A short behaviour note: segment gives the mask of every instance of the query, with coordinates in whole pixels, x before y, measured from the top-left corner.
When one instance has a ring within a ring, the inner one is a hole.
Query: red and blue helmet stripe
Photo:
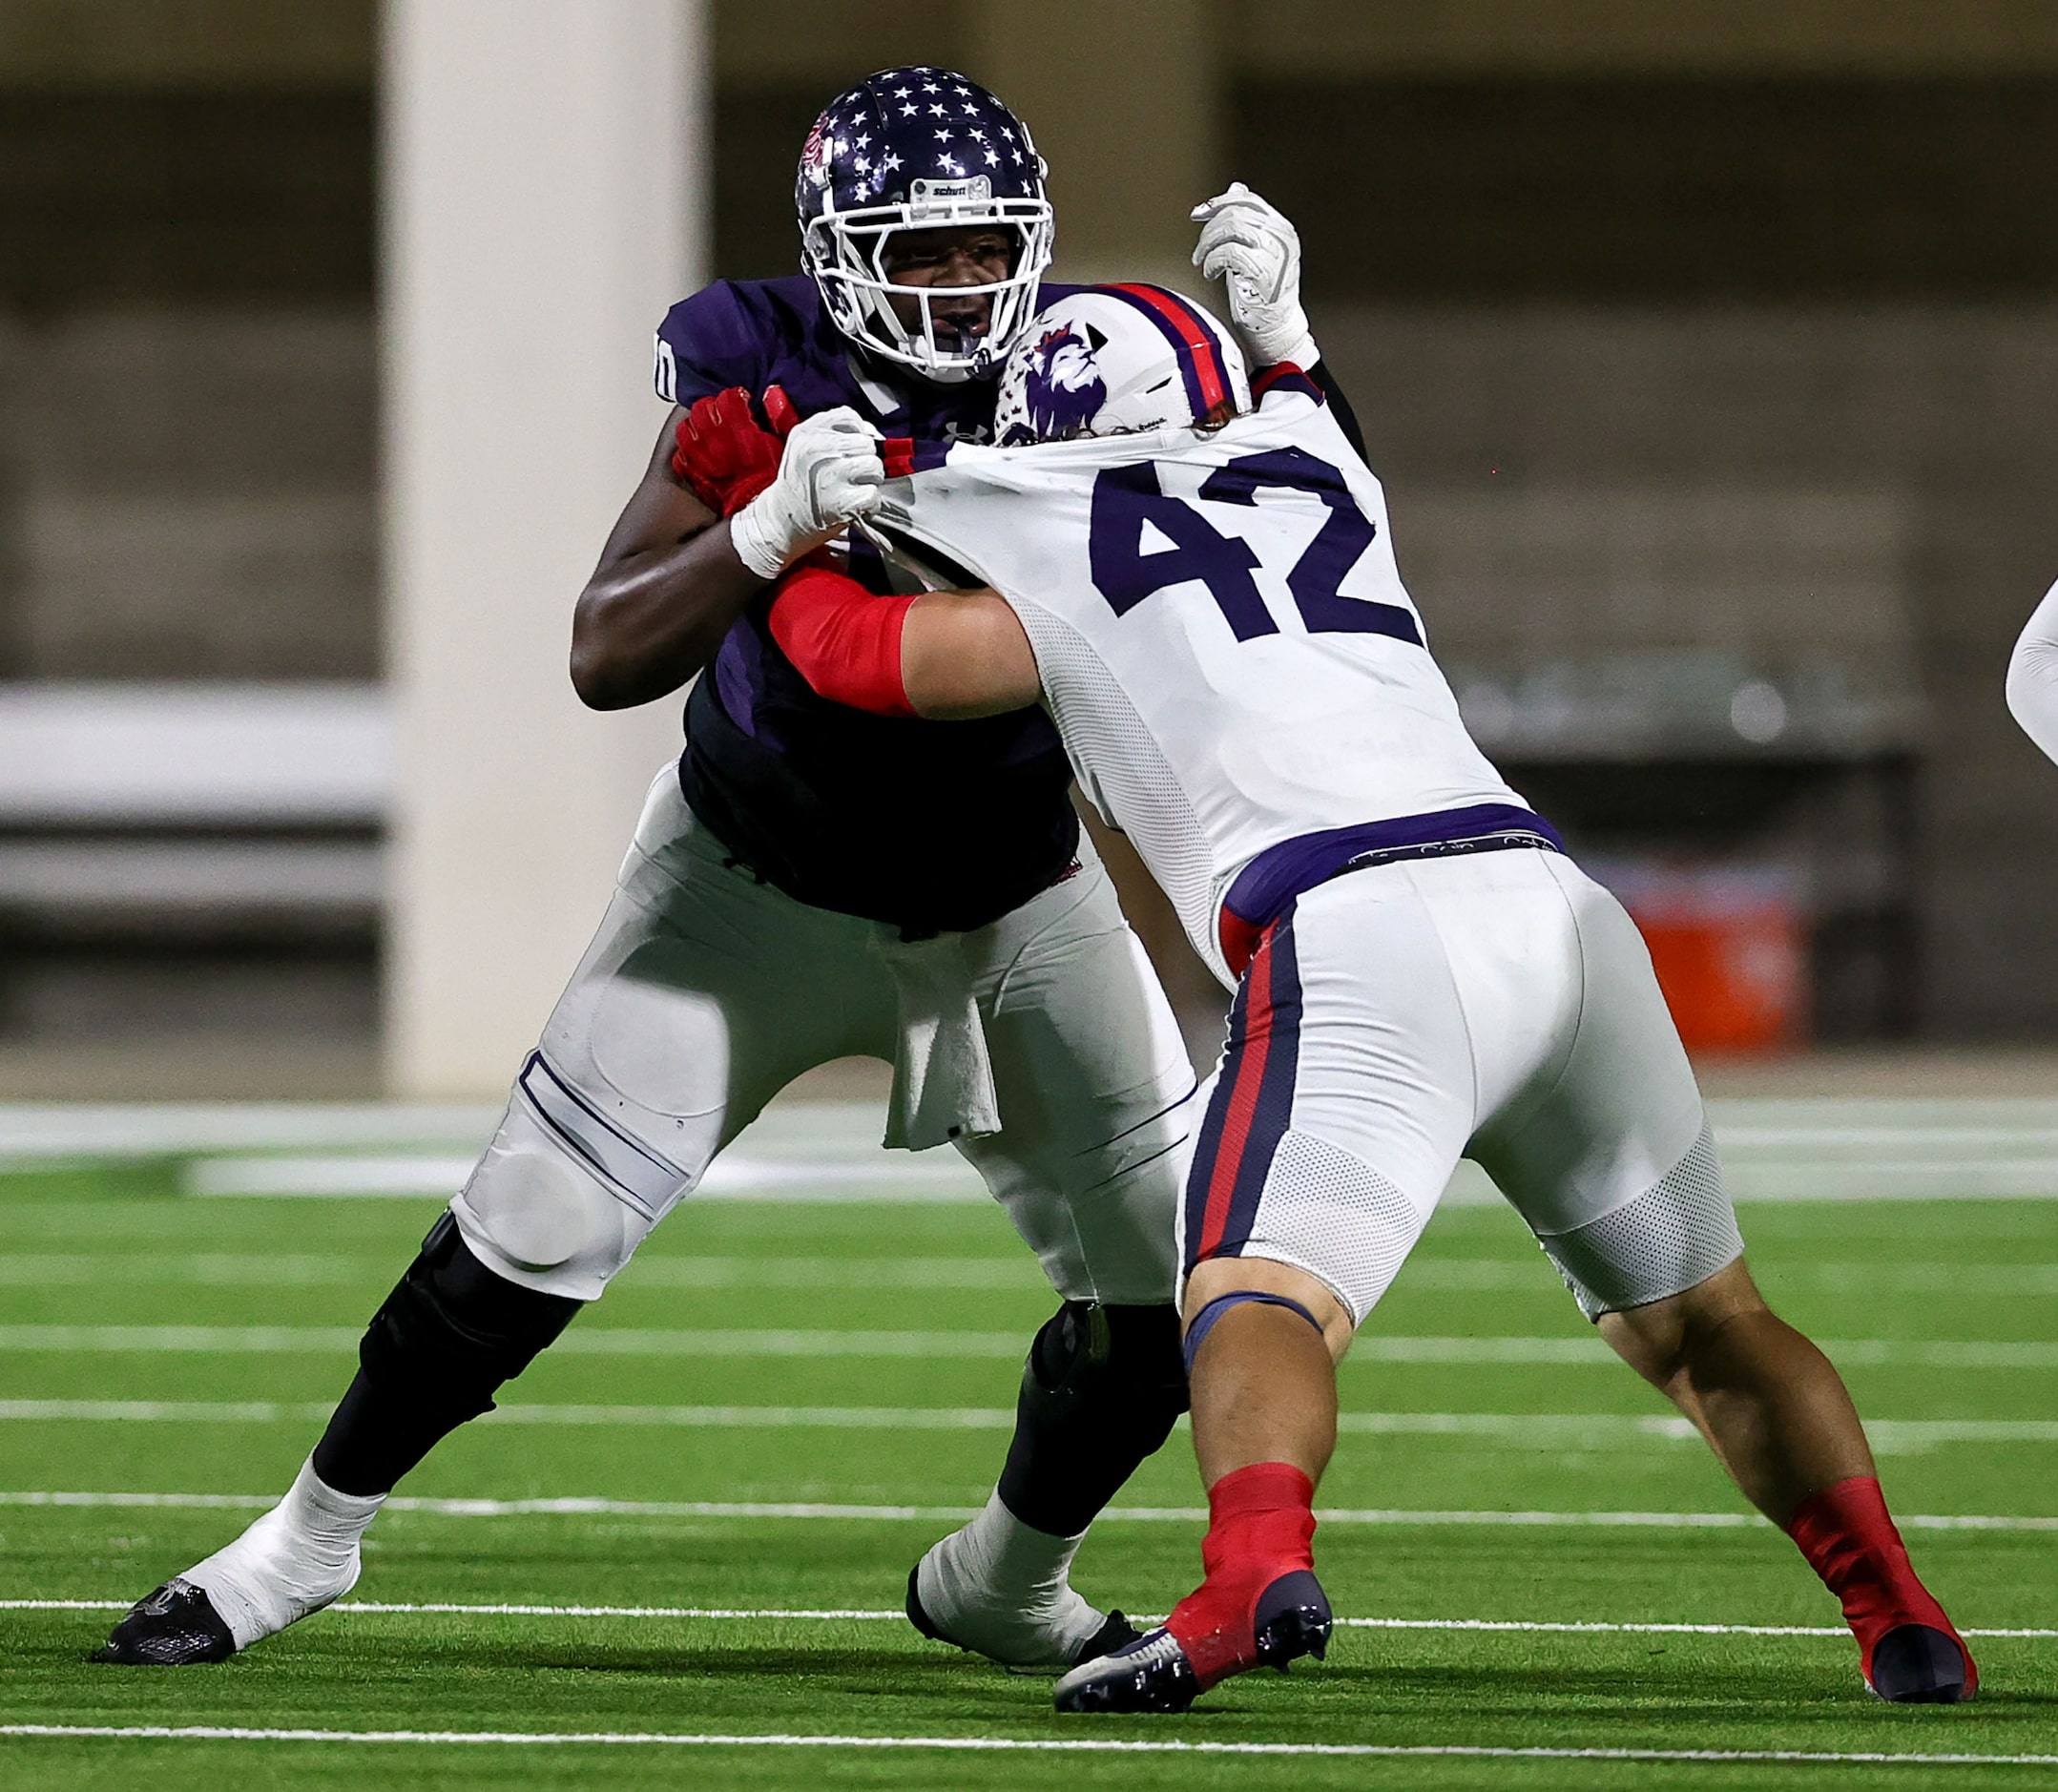
[[[1235,388],[1214,323],[1196,307],[1168,289],[1137,283],[1115,283],[1097,288],[1128,303],[1148,318],[1175,349],[1195,420],[1200,421],[1226,400],[1235,400]]]

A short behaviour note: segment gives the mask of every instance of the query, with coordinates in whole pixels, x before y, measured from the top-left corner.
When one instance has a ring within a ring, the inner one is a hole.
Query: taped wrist
[[[1299,330],[1281,344],[1281,352],[1272,358],[1275,362],[1291,363],[1309,374],[1322,358],[1316,340],[1303,320]]]
[[[732,547],[746,569],[767,581],[777,578],[787,565],[794,546],[777,508],[777,490],[770,488],[735,511],[728,519]]]
[[[1018,1399],[1016,1428],[998,1488],[1002,1502],[1022,1522],[1053,1536],[1071,1537],[1083,1532],[1142,1462],[1160,1448],[1188,1403],[1176,1309],[1172,1306],[1108,1306],[1087,1302],[1067,1302],[1038,1332],[1028,1355]]]
[[[915,595],[879,596],[849,576],[822,567],[802,566],[780,585],[768,614],[771,631],[781,651],[819,696],[874,714],[912,719],[917,713],[907,698],[902,669],[902,636]]]
[[[565,1329],[582,1302],[519,1286],[490,1270],[465,1245],[453,1216],[446,1212],[426,1238],[421,1252],[370,1322],[360,1346],[360,1362],[366,1376],[459,1423],[492,1409],[492,1395],[504,1382],[518,1375]]]

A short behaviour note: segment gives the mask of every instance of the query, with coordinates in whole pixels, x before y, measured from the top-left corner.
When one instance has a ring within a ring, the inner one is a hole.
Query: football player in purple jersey
[[[117,1624],[101,1659],[172,1665],[220,1658],[340,1598],[358,1578],[361,1537],[395,1483],[551,1344],[773,1094],[816,1064],[863,1052],[895,1065],[885,1143],[913,1150],[949,1142],[975,1167],[1040,1262],[1062,1304],[1029,1343],[1008,1455],[984,1512],[925,1553],[908,1575],[907,1615],[925,1635],[1011,1664],[1062,1667],[1104,1654],[1136,1633],[1071,1590],[1069,1566],[1089,1525],[1185,1409],[1173,1240],[1195,1081],[1170,1008],[1070,804],[1066,754],[1041,710],[946,723],[864,715],[821,699],[785,658],[766,621],[772,579],[834,541],[840,564],[883,591],[897,575],[856,524],[878,499],[881,436],[987,440],[1000,364],[1045,299],[1052,226],[1040,159],[1024,125],[985,89],[939,68],[875,74],[830,103],[807,136],[797,181],[804,272],[784,279],[717,282],[673,308],[657,331],[656,386],[675,408],[575,609],[571,675],[586,703],[606,710],[656,701],[689,685],[684,756],[657,777],[601,927],[521,1072],[494,1140],[367,1328],[358,1373],[287,1497],[225,1548],[159,1587]],[[1305,335],[1291,227],[1261,201],[1237,188],[1199,211],[1206,273],[1232,272],[1232,313],[1259,338]],[[673,464],[682,429],[761,393],[784,455],[734,486],[722,516],[696,496]]]

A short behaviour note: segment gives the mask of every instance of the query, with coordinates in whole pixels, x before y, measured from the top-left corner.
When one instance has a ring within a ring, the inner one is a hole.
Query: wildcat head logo
[[[1067,326],[1046,332],[1030,350],[1024,387],[1029,435],[1036,441],[1059,441],[1083,433],[1108,398],[1106,385],[1088,342]]]
[[[799,165],[800,182],[819,190],[826,188],[831,182],[832,119],[827,111],[817,116],[804,140]]]

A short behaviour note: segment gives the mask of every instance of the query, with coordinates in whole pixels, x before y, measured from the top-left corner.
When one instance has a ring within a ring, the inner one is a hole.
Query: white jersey
[[[2013,651],[2006,677],[2006,697],[2013,717],[2034,743],[2048,756],[2058,761],[2058,584],[2054,584],[2027,624]]]
[[[879,519],[889,531],[939,550],[1002,594],[1020,616],[1037,660],[1047,702],[1082,786],[1103,817],[1129,836],[1175,907],[1191,940],[1216,973],[1231,981],[1218,932],[1217,912],[1236,876],[1265,849],[1320,831],[1520,801],[1469,739],[1396,566],[1382,490],[1311,386],[1271,392],[1260,407],[1208,434],[1185,427],[1008,449],[955,446],[939,466],[888,485]]]

